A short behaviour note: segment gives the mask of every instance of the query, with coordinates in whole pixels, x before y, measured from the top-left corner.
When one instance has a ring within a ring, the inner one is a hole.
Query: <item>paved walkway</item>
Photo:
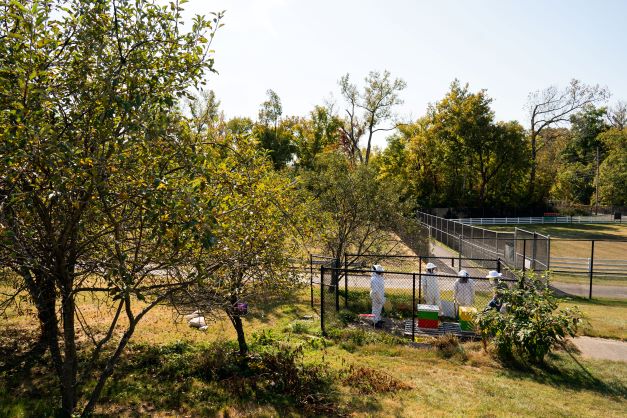
[[[597,297],[618,298],[627,299],[627,286],[596,285],[593,280],[592,297]],[[555,281],[551,281],[552,286],[565,294],[573,296],[588,297],[589,295],[589,285],[587,284],[567,283]]]
[[[582,336],[574,338],[573,342],[580,352],[582,357],[587,358],[598,359],[627,362],[627,342],[593,337]]]

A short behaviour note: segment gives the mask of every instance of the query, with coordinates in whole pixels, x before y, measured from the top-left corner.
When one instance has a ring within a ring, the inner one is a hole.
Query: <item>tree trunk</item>
[[[229,316],[237,334],[238,343],[240,356],[245,356],[248,352],[248,347],[246,342],[244,330],[242,321],[240,316],[229,314]]]
[[[100,376],[96,385],[90,396],[88,403],[80,416],[85,417],[90,416],[93,412],[97,401],[100,397],[102,391],[107,380],[113,373],[115,365],[119,359],[124,349],[130,340],[136,328],[137,320],[132,320],[131,318],[129,326],[119,343],[115,352],[109,359],[101,375]]]
[[[62,401],[62,409],[64,414],[71,416],[77,404],[77,393],[76,389],[77,383],[77,357],[75,333],[75,301],[72,292],[71,278],[67,278],[63,291],[62,309],[63,327],[64,355],[61,379]]]
[[[56,314],[56,299],[54,293],[54,288],[44,290],[38,299],[37,308],[37,313],[40,324],[41,332],[41,341],[49,350],[52,358],[52,362],[58,376],[61,377],[63,360],[61,354],[59,346],[59,335],[58,322]]]
[[[35,281],[27,269],[23,267],[21,275],[26,279],[27,285],[32,296],[37,310],[37,314],[40,324],[41,335],[40,340],[50,351],[54,367],[59,377],[62,375],[62,358],[59,347],[59,335],[58,322],[56,314],[56,298],[54,282],[52,278],[35,273]]]

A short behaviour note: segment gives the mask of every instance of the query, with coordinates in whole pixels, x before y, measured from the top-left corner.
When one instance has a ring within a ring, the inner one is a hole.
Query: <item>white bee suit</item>
[[[377,322],[381,320],[381,312],[385,301],[384,280],[382,275],[376,272],[373,272],[371,278],[371,288],[370,295],[372,302],[372,306],[373,322]]]
[[[462,283],[458,278],[454,285],[454,296],[455,300],[459,306],[472,306],[474,303],[474,283],[472,280],[468,280],[466,283]]]
[[[438,283],[438,278],[432,273],[425,273],[422,277],[423,286],[424,292],[425,304],[430,305],[440,305],[440,291]]]

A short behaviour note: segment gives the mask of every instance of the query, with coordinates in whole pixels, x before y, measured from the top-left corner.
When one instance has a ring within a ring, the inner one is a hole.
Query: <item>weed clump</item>
[[[406,344],[406,340],[400,337],[386,333],[381,333],[350,326],[349,328],[332,328],[327,330],[327,334],[328,338],[338,343],[342,346],[350,347],[353,351],[356,347],[360,347],[369,344],[400,345]]]
[[[342,382],[351,387],[359,393],[363,395],[377,393],[391,393],[403,390],[409,390],[414,387],[394,377],[387,374],[368,367],[355,367],[351,366],[341,372]]]
[[[441,357],[446,359],[450,359],[455,358],[465,362],[468,358],[467,354],[464,348],[460,343],[459,339],[455,335],[449,334],[444,334],[433,339],[432,344],[436,350],[437,354]]]
[[[193,344],[181,342],[157,347],[145,345],[134,346],[133,357],[126,359],[126,363],[120,371],[130,378],[134,381],[148,381],[158,378],[161,385],[169,386],[173,389],[167,398],[155,396],[153,403],[158,407],[175,408],[197,401],[212,403],[216,407],[228,405],[234,401],[241,403],[252,402],[277,406],[281,408],[297,408],[306,414],[321,415],[339,415],[339,407],[333,398],[331,389],[337,373],[320,364],[305,364],[302,346],[293,346],[280,341],[274,333],[267,331],[254,334],[250,352],[242,358],[235,342],[218,341],[208,344]],[[108,394],[111,398],[129,397],[130,380],[125,385],[121,380],[119,385],[111,385]],[[194,400],[191,390],[193,381],[198,387],[192,392],[205,398]],[[147,388],[141,384],[133,391],[144,394]]]

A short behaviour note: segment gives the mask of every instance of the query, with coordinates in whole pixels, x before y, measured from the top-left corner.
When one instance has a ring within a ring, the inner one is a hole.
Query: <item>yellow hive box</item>
[[[473,307],[459,307],[459,316],[460,320],[465,321],[472,321],[476,315],[477,313],[477,309]]]

